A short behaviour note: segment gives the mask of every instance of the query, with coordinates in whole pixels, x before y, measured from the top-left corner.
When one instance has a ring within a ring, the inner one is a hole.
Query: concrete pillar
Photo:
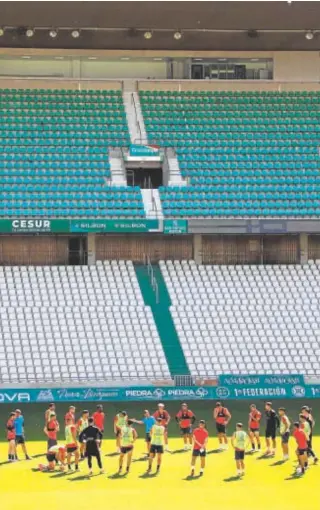
[[[96,248],[95,241],[96,237],[94,233],[88,233],[87,239],[88,259],[88,266],[94,265],[96,262]]]
[[[194,234],[193,237],[193,257],[196,263],[198,264],[202,264],[202,235],[200,234]]]
[[[308,234],[306,233],[300,233],[299,239],[300,247],[300,265],[307,264],[308,260]]]

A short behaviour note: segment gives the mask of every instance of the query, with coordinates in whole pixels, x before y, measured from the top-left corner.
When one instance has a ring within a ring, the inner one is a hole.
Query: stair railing
[[[157,281],[155,277],[153,266],[152,267],[150,256],[146,254],[143,255],[144,264],[147,268],[148,274],[152,288],[155,293],[156,301],[157,304],[159,304],[159,289]]]

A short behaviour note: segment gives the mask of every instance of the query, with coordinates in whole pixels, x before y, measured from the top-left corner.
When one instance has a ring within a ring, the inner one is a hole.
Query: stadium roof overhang
[[[0,47],[94,49],[163,50],[232,50],[249,51],[320,50],[320,2],[304,1],[284,1],[258,1],[204,2],[200,1],[182,2],[171,1],[121,2],[69,2],[0,2]],[[71,35],[75,29],[79,34]],[[306,39],[307,32],[312,35]]]

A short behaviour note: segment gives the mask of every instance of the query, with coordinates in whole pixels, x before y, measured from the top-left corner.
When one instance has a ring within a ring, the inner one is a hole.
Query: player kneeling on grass
[[[88,463],[89,473],[91,475],[93,474],[92,469],[92,457],[96,458],[98,465],[100,469],[100,473],[103,474],[103,468],[101,458],[100,448],[102,439],[102,433],[100,429],[94,425],[94,418],[89,418],[88,422],[88,426],[82,431],[79,437],[80,443],[84,443],[86,446],[85,450],[85,454],[87,458]]]
[[[157,454],[157,471],[159,473],[162,460],[162,456],[164,451],[165,439],[166,430],[165,426],[161,425],[162,421],[161,417],[156,419],[156,424],[152,427],[151,432],[151,442],[149,460],[149,464],[148,468],[147,473],[150,473],[152,469],[152,465],[156,454]]]
[[[242,423],[237,423],[236,430],[233,435],[231,441],[233,447],[235,451],[235,457],[237,472],[238,476],[243,476],[245,472],[245,467],[244,460],[245,452],[249,439],[248,435],[243,429]]]
[[[67,459],[68,469],[71,470],[71,458],[73,454],[75,458],[75,470],[78,471],[79,469],[79,463],[80,455],[77,440],[77,432],[75,424],[74,425],[73,420],[71,417],[66,419],[65,435],[67,454]]]
[[[304,430],[300,428],[300,423],[295,421],[294,425],[294,429],[293,436],[296,440],[297,444],[297,448],[296,452],[299,464],[299,466],[297,469],[297,474],[304,474],[305,470],[308,465],[308,458],[307,454],[308,448],[308,439],[306,434]]]
[[[282,407],[278,409],[278,410],[280,421],[280,428],[281,442],[283,454],[283,460],[285,461],[289,459],[289,448],[290,426],[291,424],[289,418],[287,417],[285,408]]]
[[[120,444],[119,472],[120,474],[122,471],[124,458],[127,454],[127,461],[126,472],[129,473],[132,457],[133,452],[134,444],[138,436],[136,430],[132,427],[133,421],[128,420],[126,425],[122,426],[120,430],[120,436],[119,434]]]
[[[38,467],[40,471],[54,471],[57,464],[60,463],[60,471],[64,471],[65,467],[66,449],[67,448],[63,445],[59,444],[53,446],[48,449],[46,457],[48,462],[48,465],[41,464],[40,463]]]
[[[204,420],[200,420],[198,428],[195,429],[193,433],[193,449],[191,465],[191,476],[194,476],[195,466],[196,460],[199,456],[201,460],[200,475],[201,477],[204,471],[205,465],[206,450],[208,439],[208,432],[206,429],[206,424]]]

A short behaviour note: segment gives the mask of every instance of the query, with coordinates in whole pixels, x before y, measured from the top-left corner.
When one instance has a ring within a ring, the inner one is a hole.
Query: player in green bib
[[[132,426],[133,422],[131,420],[127,420],[125,424],[121,427],[119,436],[120,444],[120,448],[119,469],[118,473],[120,474],[122,471],[124,458],[127,454],[127,460],[126,473],[129,473],[131,463],[134,444],[138,436],[136,430]]]
[[[81,414],[81,418],[78,420],[77,425],[77,432],[80,438],[80,434],[89,426],[89,421],[88,423],[89,417],[89,411],[87,410],[83,410]],[[80,454],[82,461],[85,457],[86,442],[85,444],[85,442],[80,442]]]
[[[155,425],[151,428],[151,442],[149,460],[149,464],[148,468],[147,473],[150,473],[152,469],[152,464],[156,454],[157,454],[157,474],[160,470],[161,463],[163,452],[164,452],[165,438],[166,431],[165,426],[161,425],[162,419],[158,418]]]
[[[117,452],[121,454],[121,442],[120,438],[121,434],[121,429],[127,424],[128,418],[126,411],[121,411],[115,416],[114,421],[114,432],[116,436],[116,444]]]
[[[243,476],[245,471],[244,457],[246,448],[249,441],[249,438],[247,434],[243,429],[243,423],[237,423],[236,430],[233,435],[231,441],[233,447],[235,451],[235,457],[237,472],[238,476]]]

